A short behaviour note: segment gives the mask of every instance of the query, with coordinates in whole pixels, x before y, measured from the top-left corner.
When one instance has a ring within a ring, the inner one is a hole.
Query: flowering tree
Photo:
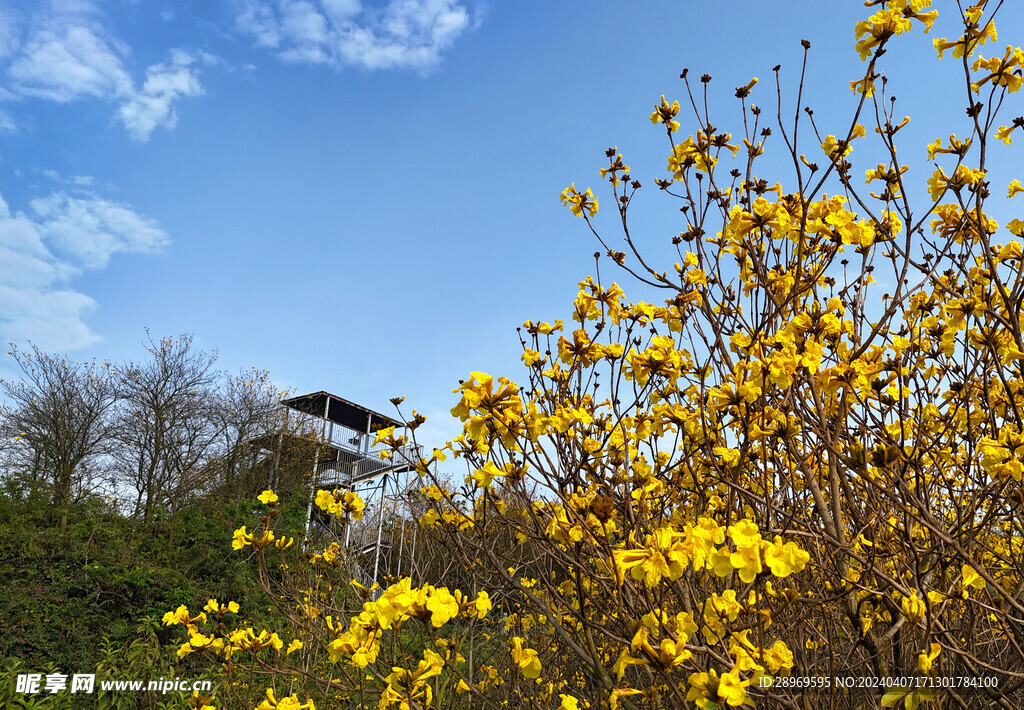
[[[1010,220],[1006,242],[984,206],[995,190],[988,167],[1003,156],[1024,118],[1002,119],[1004,101],[1021,87],[1024,50],[985,57],[997,8],[984,0],[953,14],[959,36],[934,40],[940,59],[962,63],[969,130],[928,145],[927,203],[910,204],[926,178],[897,159],[897,134],[910,120],[896,116],[880,69],[888,43],[937,21],[929,0],[874,0],[877,11],[855,28],[864,75],[851,83],[857,107],[842,131],[822,136],[810,109],[784,120],[781,83],[774,122],[749,100],[757,80],[736,89],[743,126],[733,135],[715,127],[684,72],[692,119],[663,97],[650,118],[669,138],[668,176],[656,185],[680,204],[685,227],[672,240],[679,257],[672,271],[654,268],[630,230],[629,209],[640,186],[615,148],[600,175],[608,181],[626,246],[619,252],[603,231],[593,190],[567,187],[561,200],[591,228],[605,255],[643,288],[663,294],[655,303],[634,302],[598,272],[581,283],[570,326],[527,320],[522,331],[525,383],[475,372],[457,388],[462,434],[416,466],[432,508],[419,522],[457,557],[470,576],[466,592],[402,580],[342,622],[327,583],[297,585],[292,601],[311,644],[326,650],[338,691],[359,707],[720,708],[754,704],[771,708],[916,706],[1009,708],[1024,705],[1024,555],[1020,514],[1024,417],[1021,244],[1022,220]],[[776,143],[795,169],[786,186],[758,176],[761,157]],[[450,455],[469,464],[464,486],[445,485],[431,469]],[[871,141],[885,157],[877,166],[854,168],[854,149]],[[237,545],[272,549],[272,510],[261,538],[245,533]],[[324,493],[317,502],[351,515],[353,501]],[[397,453],[407,438],[387,429],[377,436]],[[319,570],[337,548],[306,557]],[[796,137],[816,134],[810,158]],[[200,635],[189,642],[193,651],[217,643]],[[403,635],[417,620],[423,633],[412,643]],[[696,123],[691,136],[678,139],[683,123]],[[260,708],[287,706],[270,696]],[[1014,180],[1007,196],[1024,191]]]

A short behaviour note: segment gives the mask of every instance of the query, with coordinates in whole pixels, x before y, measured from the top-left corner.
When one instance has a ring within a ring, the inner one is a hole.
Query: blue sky
[[[566,318],[579,281],[592,271],[595,244],[582,223],[557,203],[560,191],[572,181],[606,196],[597,174],[608,146],[617,145],[646,188],[634,205],[635,232],[657,254],[681,228],[675,206],[652,187],[665,168],[666,138],[647,118],[661,94],[684,100],[680,70],[712,74],[711,102],[717,125],[739,131],[734,88],[760,76],[752,100],[774,114],[773,65],[780,64],[790,106],[802,55],[801,37],[813,42],[805,96],[825,134],[846,129],[856,99],[847,86],[863,69],[853,50],[855,21],[869,14],[861,2],[512,2],[457,0],[0,0],[0,338],[82,358],[140,359],[146,327],[157,337],[191,331],[204,348],[219,351],[221,368],[268,368],[277,384],[304,392],[323,389],[390,414],[388,398],[407,394],[406,404],[430,416],[429,437],[451,435],[452,388],[473,369],[520,377],[517,326],[525,320]],[[963,89],[949,90],[957,65],[936,62],[930,39],[919,30],[895,43],[884,67],[902,110],[915,118],[903,135],[912,160],[922,165],[926,142],[966,128]],[[942,1],[933,37],[956,34],[955,4]],[[998,47],[1021,37],[1021,17],[1003,13]],[[1016,145],[995,155],[996,170],[1012,161]],[[776,152],[777,176],[784,183],[792,172]],[[611,234],[615,222],[607,208],[598,218]],[[693,131],[693,118],[684,112],[683,135]],[[821,158],[810,139],[800,151]],[[624,281],[628,297],[645,295]]]

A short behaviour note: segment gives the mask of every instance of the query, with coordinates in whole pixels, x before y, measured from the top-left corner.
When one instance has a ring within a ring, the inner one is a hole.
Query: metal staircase
[[[385,459],[380,456],[385,447],[373,444],[374,432],[391,425],[401,429],[401,422],[324,392],[283,400],[289,416],[298,417],[297,428],[304,436],[320,442],[313,467],[307,516],[306,539],[312,544],[338,542],[344,552],[344,565],[355,580],[368,589],[376,582],[383,587],[383,577],[401,572],[401,557],[415,544],[415,526],[413,538],[406,551],[405,525],[397,516],[408,489],[404,476],[421,457],[420,448],[409,444]],[[342,530],[335,519],[312,505],[315,494],[322,489],[354,490],[367,503],[362,521],[352,521]],[[395,547],[395,523],[401,523],[397,551]],[[381,589],[373,591],[372,599],[380,596]]]
[[[343,527],[331,516],[315,508],[311,514],[311,524],[306,537],[317,548],[334,540],[342,548],[345,568],[354,579],[369,590],[375,582],[381,587],[371,593],[371,598],[377,599],[386,585],[384,578],[392,574],[400,574],[402,566],[401,555],[412,554],[414,540],[406,541],[404,520],[398,515],[408,486],[395,485],[396,474],[392,471],[381,476],[374,484],[366,498],[366,513],[361,521],[353,521]],[[400,526],[398,533],[398,548],[396,549],[396,526]]]

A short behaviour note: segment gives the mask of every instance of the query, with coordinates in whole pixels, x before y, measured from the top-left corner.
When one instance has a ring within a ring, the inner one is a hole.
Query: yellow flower
[[[315,706],[312,700],[308,700],[304,704],[300,702],[295,694],[289,696],[285,698],[277,699],[272,689],[266,689],[266,697],[254,710],[315,710]]]
[[[1010,182],[1008,189],[1008,193],[1007,197],[1010,198],[1014,197],[1017,194],[1024,192],[1024,186],[1022,186],[1019,180],[1015,179]]]
[[[198,633],[193,633],[190,635],[189,644],[193,650],[200,650],[209,648],[216,649],[223,648],[224,644],[223,639],[217,638],[212,635],[208,637]]]
[[[901,601],[901,605],[904,614],[910,623],[915,623],[923,617],[927,610],[925,602],[917,593],[912,597],[904,597]]]
[[[650,119],[653,124],[664,123],[667,127],[670,133],[675,133],[678,129],[680,124],[673,119],[679,113],[680,107],[678,101],[674,101],[670,106],[667,102],[664,95],[662,95],[660,105],[655,105],[655,111],[650,115]]]
[[[475,613],[478,619],[482,619],[492,607],[492,603],[487,592],[485,591],[480,591],[474,603],[475,607],[469,611]]]
[[[695,702],[698,707],[705,710],[714,702],[717,706],[719,679],[715,670],[710,668],[709,672],[691,673],[688,679],[689,687],[686,700]]]
[[[751,583],[762,572],[763,567],[759,545],[754,544],[740,547],[730,555],[730,563],[739,573],[740,580],[746,583]]]
[[[972,587],[976,589],[984,589],[986,585],[985,581],[977,571],[969,565],[962,565],[962,577],[961,581],[962,597],[967,599],[968,595],[968,590]]]
[[[873,15],[866,21],[857,22],[855,30],[855,37],[859,40],[856,44],[856,49],[862,61],[867,60],[875,48],[885,43],[890,36],[902,34],[908,32],[912,25],[909,18],[904,16],[903,11],[895,8],[881,10]],[[926,17],[924,21],[930,30],[930,24]],[[930,17],[931,21],[934,22],[934,17]]]
[[[941,646],[937,643],[930,643],[930,653],[920,653],[918,657],[918,665],[921,672],[926,675],[930,675],[933,667],[934,660],[937,658],[941,651]]]
[[[531,367],[538,362],[543,362],[544,358],[541,353],[535,350],[526,348],[521,358],[527,367]]]
[[[497,468],[493,461],[487,461],[482,469],[478,469],[471,477],[478,483],[480,487],[485,488],[489,487],[495,477],[505,477],[505,472]]]
[[[207,623],[207,617],[205,613],[201,612],[194,617],[190,616],[189,611],[185,605],[181,605],[173,612],[167,612],[162,618],[163,625],[184,625],[190,633],[196,633],[198,629],[197,623]]]
[[[796,543],[791,541],[783,544],[781,536],[776,536],[773,543],[769,544],[765,551],[765,561],[769,568],[776,577],[783,578],[795,572],[802,571],[811,557],[809,553],[800,549]]]
[[[620,698],[635,695],[641,694],[643,691],[631,688],[612,689],[609,699],[610,710],[617,710]]]
[[[248,533],[245,525],[234,531],[234,535],[232,545],[233,549],[239,550],[246,546],[251,544],[254,540],[253,536]]]
[[[850,89],[855,92],[863,94],[868,97],[872,97],[874,94],[874,80],[878,75],[872,75],[872,76],[863,78],[863,79],[850,82]]]
[[[762,652],[762,657],[772,673],[776,673],[781,669],[791,669],[794,665],[794,656],[784,641],[778,639],[771,647]]]
[[[760,544],[761,538],[758,526],[752,521],[748,519],[744,519],[728,527],[728,534],[736,546],[748,546]]]
[[[717,576],[724,577],[728,576],[733,570],[731,559],[731,552],[727,545],[724,547],[712,550],[708,558],[707,564],[714,572]]]
[[[1012,142],[1011,133],[1017,128],[1017,123],[1010,126],[1000,126],[995,132],[995,138],[1002,141],[1009,146]]]
[[[391,438],[395,430],[395,426],[391,426],[389,427],[383,428],[377,431],[373,445],[374,446],[386,441]]]
[[[734,668],[721,676],[719,680],[718,691],[718,697],[723,700],[731,706],[738,706],[751,703],[746,692],[746,687],[750,684],[750,680],[741,680],[738,668]]]
[[[422,493],[428,498],[432,500],[439,501],[443,498],[444,494],[442,490],[437,485],[431,485],[426,487],[421,488],[420,491]]]
[[[616,661],[613,665],[612,670],[615,673],[618,680],[622,679],[628,667],[634,665],[644,665],[648,662],[644,659],[635,658],[629,655],[627,648],[624,648],[620,653]]]
[[[353,491],[344,491],[337,489],[333,491],[319,490],[314,501],[315,505],[326,512],[334,515],[343,520],[349,517],[355,520],[361,520],[366,503]]]
[[[238,613],[240,608],[237,602],[229,602],[226,604],[221,604],[215,599],[210,599],[203,609],[206,611],[222,615],[226,613]]]
[[[425,607],[431,614],[431,624],[438,629],[458,614],[459,608],[458,602],[452,594],[445,588],[438,588],[435,592],[426,602]]]
[[[683,180],[684,174],[690,167],[695,167],[698,171],[710,172],[712,167],[717,163],[717,158],[710,154],[711,143],[702,132],[698,132],[697,141],[691,136],[681,143],[674,146],[672,155],[668,156],[668,169],[676,180]]]
[[[286,656],[294,652],[303,648],[303,642],[296,639],[291,642],[287,648],[286,652]]]
[[[531,678],[538,678],[541,671],[541,664],[536,650],[527,648],[523,648],[524,639],[520,637],[513,637],[511,641],[512,646],[511,651],[511,655],[513,662],[518,670],[526,677]]]
[[[573,696],[565,694],[560,694],[561,703],[556,710],[579,710],[578,699]]]
[[[262,492],[258,497],[258,500],[262,503],[267,505],[271,505],[277,503],[278,497],[272,490],[268,489]]]
[[[834,160],[838,160],[847,156],[852,151],[852,147],[847,142],[843,141],[843,149],[840,153],[839,146],[839,142],[835,135],[829,134],[821,144],[821,147],[827,156]]]
[[[173,612],[168,612],[163,616],[162,621],[163,625],[173,625],[187,623],[189,616],[188,610],[185,605],[181,605]]]
[[[561,194],[560,199],[562,204],[569,207],[574,216],[584,217],[584,211],[588,212],[590,217],[595,216],[598,210],[598,203],[589,187],[583,193],[577,192],[574,183],[569,187],[564,189]]]
[[[611,158],[609,167],[600,169],[600,175],[603,178],[610,174],[609,180],[616,186],[621,184],[619,174],[628,175],[629,171],[629,166],[623,163],[622,158],[622,153],[617,153],[614,158]]]

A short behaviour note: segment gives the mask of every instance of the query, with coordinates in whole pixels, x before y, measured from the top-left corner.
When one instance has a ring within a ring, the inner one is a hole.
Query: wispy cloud
[[[57,171],[49,169],[45,169],[41,171],[43,175],[52,180],[59,183],[80,187],[86,187],[91,186],[94,182],[94,176],[79,175],[68,177],[61,176]]]
[[[39,97],[61,102],[67,102],[88,96],[97,97],[122,96],[132,93],[132,82],[117,53],[88,26],[70,25],[62,27],[47,27],[34,32],[11,65],[8,73],[13,82],[15,91],[23,96]]]
[[[8,56],[18,48],[19,41],[18,34],[19,18],[12,12],[0,6],[0,58]]]
[[[14,30],[8,39],[0,29],[0,57],[7,55],[10,61],[6,71],[10,88],[8,99],[39,98],[65,103],[86,98],[106,99],[118,104],[117,114],[133,140],[146,141],[157,127],[174,128],[178,119],[173,105],[181,98],[201,95],[202,87],[199,81],[198,64],[208,59],[207,55],[176,49],[170,51],[168,61],[147,67],[141,87],[137,87],[127,66],[131,53],[127,45],[112,35],[102,22],[103,16],[95,5],[84,0],[51,0],[49,4],[26,20],[23,40]],[[4,10],[0,7],[0,27],[4,19]]]
[[[126,205],[109,201],[89,192],[73,196],[58,192],[31,202],[31,213],[13,212],[0,196],[0,341],[32,341],[46,350],[59,351],[73,350],[96,342],[100,338],[88,326],[85,319],[97,307],[96,300],[71,288],[71,280],[83,271],[104,268],[114,253],[150,253],[158,251],[169,243],[168,237],[155,221],[138,214]]]
[[[84,269],[99,269],[105,267],[112,255],[119,252],[152,253],[159,251],[168,244],[168,237],[154,220],[140,216],[126,205],[112,202],[93,195],[84,198],[70,196],[61,191],[47,197],[30,201],[31,208],[38,217],[38,229],[44,242],[56,250],[59,255],[70,263]]]
[[[156,127],[173,128],[178,121],[172,104],[179,98],[185,96],[197,96],[204,93],[194,66],[197,60],[196,56],[180,50],[172,50],[170,62],[149,67],[143,86],[120,105],[118,114],[133,139],[145,142]]]
[[[241,31],[252,36],[258,46],[273,48],[285,61],[361,66],[369,69],[408,68],[424,69],[435,65],[444,51],[473,25],[471,9],[461,0],[390,0],[383,7],[365,6],[358,0],[237,0],[236,24]]]

